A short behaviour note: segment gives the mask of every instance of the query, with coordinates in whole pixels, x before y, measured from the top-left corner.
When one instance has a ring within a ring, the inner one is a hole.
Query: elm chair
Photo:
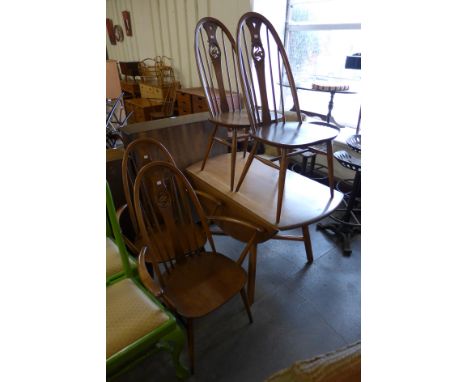
[[[235,41],[230,32],[222,22],[212,17],[205,17],[198,22],[195,29],[194,49],[200,81],[204,89],[210,112],[210,120],[214,125],[214,129],[210,137],[201,168],[203,170],[214,143],[218,142],[229,147],[231,152],[230,181],[231,192],[234,186],[235,168],[238,142],[244,141],[244,156],[245,156],[248,140],[248,131],[250,127],[249,117],[242,104],[241,87],[238,76]],[[224,135],[219,135],[218,130],[220,126],[228,129],[228,138]]]
[[[133,202],[133,192],[134,182],[138,172],[144,165],[155,160],[162,160],[167,161],[175,165],[174,160],[164,145],[155,139],[151,138],[140,138],[133,141],[126,146],[122,161],[122,175],[123,187],[126,203],[117,213],[119,221],[123,220],[122,214],[126,213],[131,223],[132,233],[123,236],[127,246],[136,257],[141,249],[142,241],[141,236],[139,232]]]
[[[296,155],[309,150],[312,145],[325,144],[327,152],[328,175],[331,197],[334,193],[332,140],[338,135],[339,129],[332,125],[315,122],[307,123],[302,122],[298,98],[295,84],[288,58],[280,38],[273,26],[264,16],[254,12],[248,12],[241,17],[238,24],[236,41],[238,65],[242,86],[251,127],[251,133],[254,143],[236,187],[238,192],[254,158],[279,170],[277,186],[277,198],[276,223],[280,221],[288,158],[292,155]],[[278,152],[279,166],[272,162],[255,154],[260,143],[275,147]],[[287,120],[286,113],[294,107],[297,122],[291,122]]]
[[[124,239],[126,244],[132,253],[136,256],[139,254],[143,241],[138,225],[135,212],[134,202],[134,184],[138,171],[145,165],[153,161],[160,160],[170,163],[176,166],[174,159],[164,145],[154,138],[138,138],[126,146],[122,162],[122,173],[123,187],[126,201],[126,205],[120,208],[118,212],[119,221],[124,218],[122,216],[126,209],[132,226],[132,239],[128,235],[124,235]],[[153,240],[164,240],[167,233],[165,230],[161,230],[155,233]],[[203,235],[200,231],[197,235],[197,242],[200,247],[204,246],[205,240]],[[198,195],[211,201],[213,198],[203,192],[197,191]],[[154,222],[159,224],[160,216],[159,220]],[[216,200],[212,202],[218,204]],[[185,229],[181,226],[180,229]]]
[[[108,380],[118,376],[145,357],[161,349],[169,351],[172,355],[176,370],[176,375],[180,378],[188,377],[188,372],[180,363],[179,358],[185,342],[185,336],[173,315],[163,307],[161,303],[142,285],[131,268],[129,258],[121,234],[109,185],[106,184],[106,202],[110,229],[119,253],[123,272],[122,277],[114,279],[106,285],[106,372]]]
[[[193,320],[204,316],[218,308],[239,293],[242,299],[250,321],[253,322],[244,287],[247,281],[247,274],[241,265],[256,239],[258,231],[252,229],[251,239],[240,255],[237,262],[217,252],[208,225],[208,220],[227,221],[232,222],[236,219],[210,216],[206,216],[192,187],[182,172],[169,162],[158,161],[147,164],[139,171],[135,183],[134,204],[139,227],[145,241],[145,245],[140,253],[138,261],[141,279],[164,304],[181,317],[185,318],[187,326],[190,364],[192,373],[194,369],[194,351]],[[211,250],[207,251],[196,243],[200,226]],[[167,231],[166,241],[155,241],[150,238],[160,229]],[[155,224],[159,214],[162,218],[162,224]],[[147,269],[148,265],[152,266],[152,277]],[[146,258],[151,257],[151,264]]]

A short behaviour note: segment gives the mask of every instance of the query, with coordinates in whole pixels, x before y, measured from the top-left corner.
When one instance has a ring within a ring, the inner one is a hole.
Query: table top
[[[204,170],[200,172],[201,162],[195,163],[187,168],[186,172],[190,180],[200,189],[223,201],[230,210],[234,210],[245,219],[269,229],[287,230],[316,222],[330,214],[336,209],[343,199],[343,194],[337,190],[331,197],[329,187],[287,169],[282,210],[280,222],[276,224],[276,217],[278,170],[266,165],[254,159],[239,192],[230,192],[230,154],[223,154],[208,159]],[[236,160],[235,183],[237,183],[247,158],[243,158],[242,153],[238,153]]]
[[[319,77],[320,78],[314,78],[308,83],[304,82],[300,82],[296,84],[296,88],[298,89],[310,91],[334,93],[345,94],[357,94],[358,92],[356,88],[356,81],[343,79],[339,79]]]

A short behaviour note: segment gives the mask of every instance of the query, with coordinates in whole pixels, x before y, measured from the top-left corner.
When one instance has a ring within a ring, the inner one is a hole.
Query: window
[[[344,82],[350,85],[350,90],[358,91],[361,74],[361,70],[345,69],[346,56],[362,52],[361,45],[361,0],[287,0],[287,9],[285,27],[285,46],[296,83],[298,87],[310,88],[314,80],[327,80],[331,82]],[[360,104],[359,94],[336,94],[332,115],[337,123],[356,128]],[[326,114],[330,96],[325,93],[302,91],[299,95],[302,109]]]
[[[345,62],[346,56],[361,52],[360,0],[288,0],[285,33],[285,44],[295,79],[297,84],[310,84],[314,78],[334,78],[354,80],[360,80],[360,70],[345,69]]]

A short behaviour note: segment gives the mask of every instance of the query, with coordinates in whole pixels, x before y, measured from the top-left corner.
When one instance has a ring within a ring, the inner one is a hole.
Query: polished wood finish
[[[241,17],[238,24],[236,41],[238,65],[251,126],[251,135],[254,140],[273,146],[279,151],[280,167],[279,165],[278,190],[276,208],[276,223],[280,222],[283,205],[283,193],[288,157],[293,153],[293,149],[307,149],[316,144],[332,141],[338,134],[339,130],[329,123],[327,126],[302,123],[298,98],[294,80],[289,62],[284,48],[280,38],[272,24],[263,16],[254,12],[248,12]],[[286,122],[286,113],[292,106],[286,106],[289,102],[293,103],[297,122]],[[240,190],[251,161],[249,160],[236,187],[236,191]],[[330,192],[333,197],[334,188],[332,184],[333,174],[333,167],[329,168]],[[329,144],[327,154],[329,160],[333,160],[333,153]],[[254,145],[249,156],[255,157],[258,146]]]
[[[192,373],[194,369],[194,356],[193,319],[203,317],[218,308],[238,293],[240,294],[251,323],[252,319],[244,288],[247,281],[246,273],[239,263],[217,252],[208,225],[208,220],[192,187],[180,170],[170,163],[159,161],[146,164],[138,173],[134,187],[134,204],[139,228],[143,235],[148,252],[143,249],[139,257],[150,256],[153,273],[153,290],[156,290],[157,296],[178,314],[187,319],[187,324],[189,343],[189,355]],[[206,251],[198,246],[195,238],[200,227],[211,251]],[[149,239],[154,232],[163,229],[167,232],[166,241],[156,241]],[[254,242],[257,231],[253,230],[252,240],[248,244]],[[180,230],[181,223],[188,229]],[[243,259],[242,256],[248,249],[241,254],[240,263]],[[145,259],[139,259],[139,263],[143,263]],[[147,274],[142,279],[148,281]],[[160,220],[160,224],[154,224]]]
[[[245,178],[243,186],[238,192],[231,192],[229,187],[230,179],[227,169],[230,165],[230,154],[225,154],[208,159],[205,171],[199,171],[200,162],[193,164],[186,169],[187,175],[196,189],[207,192],[223,203],[222,208],[217,213],[227,216],[243,216],[245,220],[263,228],[270,236],[265,236],[264,240],[271,238],[278,230],[282,231],[297,228],[317,222],[327,216],[336,209],[343,199],[343,194],[337,190],[331,197],[328,187],[287,169],[284,191],[283,210],[280,221],[276,223],[276,216],[277,188],[270,186],[276,183],[279,176],[279,170],[264,165],[258,160],[253,158],[250,170]],[[244,166],[247,159],[238,155],[236,163],[236,181],[238,170]]]
[[[234,187],[235,168],[238,138],[244,142],[244,156],[246,150],[250,123],[248,116],[243,110],[240,91],[241,87],[238,75],[236,53],[236,44],[234,38],[223,23],[213,17],[204,17],[196,24],[194,47],[199,76],[207,99],[212,121],[215,126],[213,133],[208,143],[204,159],[201,168],[203,170],[214,142],[218,142],[230,146],[231,156],[231,166],[230,170],[231,178],[230,187],[232,191]],[[228,128],[232,133],[229,140],[215,138],[219,125]],[[239,137],[240,132],[243,136]]]
[[[164,145],[171,154],[176,163],[177,167],[182,169],[190,165],[203,159],[205,150],[205,146],[212,131],[212,126],[209,122],[209,113],[201,113],[149,121],[127,125],[121,129],[122,136],[126,145],[132,141],[141,137],[151,137],[156,139]],[[210,155],[214,156],[228,152],[225,148],[220,145],[216,145],[213,149]],[[228,134],[225,130],[223,134]]]
[[[138,172],[144,165],[156,160],[162,160],[167,161],[175,165],[173,158],[164,146],[160,142],[153,138],[140,138],[128,144],[124,152],[121,165],[123,187],[126,203],[126,210],[131,222],[134,235],[133,241],[129,239],[125,234],[124,237],[126,244],[136,256],[139,252],[142,245],[142,241],[137,222],[135,210],[133,203],[134,195],[133,193],[135,180]]]
[[[230,192],[230,179],[227,169],[230,165],[230,155],[226,154],[209,159],[205,171],[200,171],[199,163],[195,163],[186,169],[187,176],[196,189],[203,191],[220,201],[216,207],[216,214],[233,217],[237,217],[263,229],[257,235],[256,239],[257,243],[272,239],[302,241],[304,245],[308,264],[313,262],[313,254],[308,225],[322,219],[330,214],[336,209],[343,199],[343,194],[337,191],[331,197],[328,187],[287,169],[283,201],[284,205],[282,217],[277,225],[275,210],[277,198],[277,191],[271,188],[271,184],[280,176],[278,170],[271,167],[265,166],[256,159],[252,158],[252,166],[245,180],[244,187],[238,192]],[[250,250],[249,262],[248,285],[247,291],[249,304],[254,303],[257,248],[254,244]],[[248,239],[247,232],[241,227],[223,224],[223,222],[215,221],[223,230],[227,234],[245,243]],[[279,235],[278,231],[284,231],[298,227],[302,228],[302,236],[292,235]],[[247,158],[237,157],[236,162],[237,171],[245,165]],[[201,200],[205,209],[213,208],[213,204],[208,200]]]

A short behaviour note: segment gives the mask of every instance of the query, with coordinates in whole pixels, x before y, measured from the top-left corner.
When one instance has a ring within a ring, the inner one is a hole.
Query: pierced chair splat
[[[248,142],[250,122],[247,113],[242,104],[241,87],[237,67],[235,40],[224,24],[215,18],[205,17],[198,22],[195,29],[195,39],[194,44],[195,54],[199,76],[207,99],[210,113],[210,121],[215,125],[207,146],[201,169],[203,170],[214,143],[217,142],[228,146],[231,152],[231,192],[234,186],[235,166],[238,142],[243,142],[245,156]],[[228,129],[228,140],[217,134],[220,126]]]
[[[174,159],[164,145],[154,138],[139,138],[129,144],[126,148],[122,162],[122,173],[123,185],[126,202],[126,207],[133,232],[131,240],[126,234],[124,238],[127,246],[136,257],[143,246],[143,239],[136,218],[134,202],[134,184],[138,173],[143,166],[154,161],[164,161],[176,165]],[[154,232],[157,235],[152,237],[153,240],[164,240],[167,234],[167,230],[162,229]],[[199,231],[197,234],[197,242],[200,247],[203,247],[205,240]],[[123,206],[118,212],[119,220],[125,209]],[[161,217],[160,217],[153,222],[159,225]],[[144,184],[143,187],[144,192],[147,192]],[[148,208],[144,204],[143,208]],[[183,227],[178,228],[183,229]]]
[[[284,187],[289,157],[308,151],[314,145],[325,144],[328,167],[328,176],[331,198],[334,194],[333,161],[332,140],[338,135],[339,130],[335,125],[318,123],[303,123],[295,84],[288,58],[280,38],[273,26],[266,18],[256,12],[248,12],[241,17],[238,24],[236,41],[238,65],[249,118],[251,126],[251,133],[254,143],[236,187],[236,192],[240,189],[254,158],[279,170],[277,185],[277,196],[276,223],[280,220],[282,207]],[[261,143],[274,147],[278,152],[279,166],[269,160],[257,155],[256,151]],[[286,116],[293,107],[296,112],[296,122],[290,122]]]
[[[186,319],[188,335],[190,365],[193,373],[194,367],[194,351],[193,320],[205,316],[219,307],[239,293],[251,323],[252,319],[246,293],[244,287],[247,281],[247,274],[240,264],[250,250],[249,246],[254,242],[257,231],[253,232],[252,238],[237,262],[217,252],[208,225],[208,220],[192,187],[180,170],[170,163],[157,161],[145,165],[139,172],[135,182],[134,204],[139,227],[145,242],[139,257],[139,271],[142,279],[152,290],[155,295],[176,313]],[[200,229],[211,250],[207,252],[197,244],[197,233]],[[151,236],[164,229],[167,231],[166,241],[151,240]],[[148,256],[152,258],[151,264],[153,276],[148,273],[146,260]],[[158,215],[162,218],[162,224],[154,224]],[[148,207],[143,209],[143,205]]]

